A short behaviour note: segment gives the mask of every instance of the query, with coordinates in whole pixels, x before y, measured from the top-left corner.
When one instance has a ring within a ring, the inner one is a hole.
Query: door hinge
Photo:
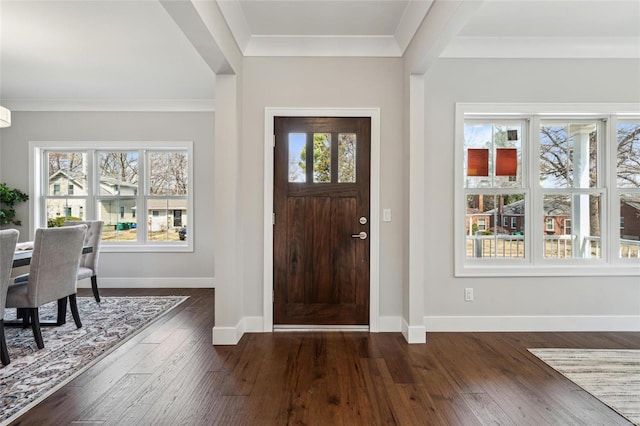
[[[275,225],[276,221],[276,215],[274,211],[272,214],[272,225]]]
[[[276,145],[276,137],[277,136],[273,135],[273,140],[272,138],[273,145],[274,149]]]

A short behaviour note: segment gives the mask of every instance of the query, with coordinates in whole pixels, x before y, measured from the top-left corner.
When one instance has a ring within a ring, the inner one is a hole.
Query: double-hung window
[[[456,233],[456,274],[460,276],[471,275],[595,275],[640,274],[640,115],[636,113],[620,113],[612,106],[578,106],[459,104],[456,115]]]
[[[161,142],[129,143],[125,147],[117,143],[42,143],[32,142],[35,183],[32,193],[37,194],[34,204],[34,219],[37,227],[51,227],[60,226],[67,220],[102,220],[104,224],[102,246],[105,251],[188,251],[193,249],[192,170],[192,142],[172,143]],[[184,232],[189,225],[189,232]]]

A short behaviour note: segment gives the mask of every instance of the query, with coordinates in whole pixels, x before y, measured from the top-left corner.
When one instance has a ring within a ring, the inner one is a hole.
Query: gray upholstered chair
[[[39,307],[44,304],[59,300],[59,315],[61,311],[60,302],[64,301],[64,309],[66,313],[66,299],[68,298],[72,314],[77,327],[82,327],[77,307],[76,296],[77,275],[81,258],[86,230],[86,225],[73,226],[56,228],[41,228],[36,230],[32,257],[27,281],[20,280],[9,286],[6,303],[6,308],[17,308],[22,310],[23,320],[26,324],[30,321],[38,349],[44,348],[40,327]]]
[[[9,283],[12,268],[13,258],[19,235],[19,231],[12,229],[0,230],[0,356],[2,364],[6,365],[10,363],[4,332],[4,317],[5,305]]]
[[[78,273],[78,280],[90,278],[93,294],[96,302],[100,303],[100,299],[97,281],[97,272],[104,221],[68,221],[63,225],[70,226],[81,224],[87,225],[87,233],[86,233],[84,245],[92,247],[92,252],[83,255]]]

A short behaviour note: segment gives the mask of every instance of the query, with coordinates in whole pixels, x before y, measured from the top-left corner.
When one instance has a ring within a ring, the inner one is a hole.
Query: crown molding
[[[640,59],[640,39],[633,37],[458,37],[453,39],[439,57],[444,58],[521,58],[556,59]]]
[[[1,99],[2,104],[13,111],[33,112],[44,111],[93,112],[215,112],[215,99],[210,99]]]
[[[394,36],[252,36],[244,51],[244,56],[270,56],[331,57],[401,57],[403,52]]]

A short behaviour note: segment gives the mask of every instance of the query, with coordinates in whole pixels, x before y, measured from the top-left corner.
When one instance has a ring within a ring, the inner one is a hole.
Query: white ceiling
[[[4,106],[27,105],[31,103],[91,101],[104,107],[105,103],[141,103],[186,101],[208,105],[214,99],[215,74],[203,59],[159,0],[120,1],[106,0],[0,0],[0,95]],[[433,4],[451,0],[217,0],[218,6],[244,56],[366,56],[401,57]],[[640,58],[640,0],[485,0],[470,19],[461,24],[462,29],[444,49],[440,57],[453,58],[477,57],[590,58]]]

